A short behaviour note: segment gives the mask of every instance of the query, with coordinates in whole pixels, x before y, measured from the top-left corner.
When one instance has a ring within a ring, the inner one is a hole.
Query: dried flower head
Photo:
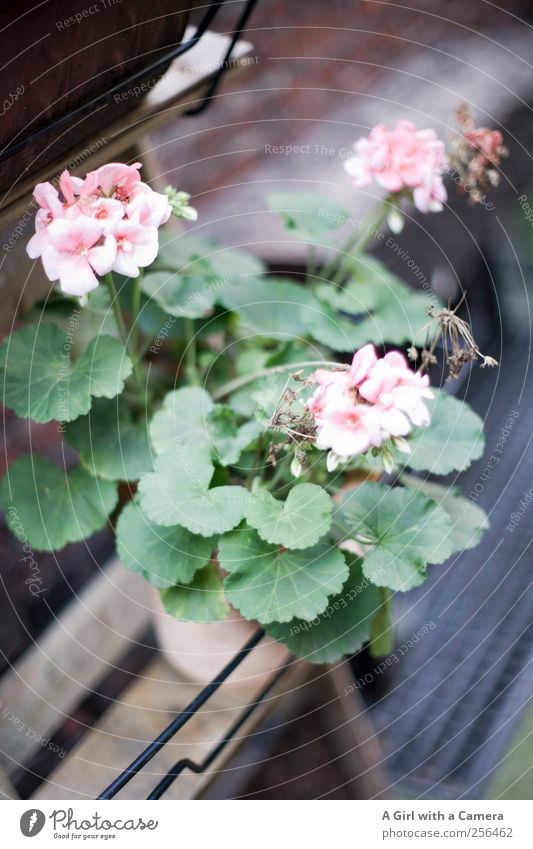
[[[307,443],[311,444],[316,436],[317,427],[313,416],[310,411],[299,402],[299,394],[308,383],[301,378],[301,371],[290,375],[281,393],[269,422],[269,429],[283,434],[286,438],[280,443],[271,443],[268,460],[275,466],[277,462],[277,455],[290,444],[294,446],[296,456],[301,465],[306,455],[301,447]],[[290,387],[291,380],[300,384],[297,390]]]
[[[494,130],[484,127],[475,127],[474,119],[467,104],[461,104],[456,111],[456,115],[460,130],[453,138],[450,145],[450,162],[460,178],[459,185],[461,191],[468,193],[470,203],[482,203],[486,192],[491,188],[497,186],[500,180],[500,175],[498,167],[502,158],[508,155],[508,150],[503,144],[503,136],[499,130]]]
[[[457,315],[464,297],[453,310],[445,308],[438,310],[431,304],[428,308],[427,313],[431,320],[428,326],[428,336],[431,340],[431,344],[422,350],[420,371],[422,372],[437,361],[435,353],[438,342],[442,339],[442,347],[448,372],[448,379],[453,379],[458,377],[463,366],[470,362],[481,360],[481,367],[493,367],[499,364],[493,357],[482,354],[478,347],[469,324]]]

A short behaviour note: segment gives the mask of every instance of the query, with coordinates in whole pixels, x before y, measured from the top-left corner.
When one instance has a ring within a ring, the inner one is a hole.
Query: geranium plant
[[[36,232],[27,246],[30,257],[40,259],[50,280],[58,284],[24,324],[5,338],[0,350],[4,405],[38,424],[57,420],[65,445],[63,468],[34,453],[11,464],[3,485],[2,497],[8,522],[21,527],[32,549],[50,551],[84,539],[111,522],[122,564],[158,588],[168,614],[187,621],[215,621],[229,616],[232,606],[303,658],[329,663],[369,642],[375,655],[391,649],[390,595],[422,585],[428,568],[477,543],[486,524],[485,514],[453,489],[426,478],[463,470],[484,451],[482,421],[466,404],[430,382],[428,371],[442,357],[452,374],[481,356],[467,324],[431,293],[414,291],[363,250],[380,225],[401,229],[403,208],[413,202],[423,213],[440,211],[447,197],[442,177],[448,165],[443,144],[431,130],[420,131],[404,120],[391,130],[381,125],[357,143],[346,169],[357,188],[374,181],[388,192],[385,198],[341,248],[335,246],[335,234],[351,216],[335,202],[316,194],[287,192],[270,195],[267,203],[281,216],[291,237],[310,244],[306,280],[268,275],[258,258],[187,234],[160,230],[171,214],[194,221],[196,215],[185,192],[156,193],[140,180],[139,165],[109,164],[80,179],[63,172],[58,187],[48,183],[36,186]],[[492,174],[496,173],[502,144],[482,147],[489,131],[480,131],[456,145],[479,170],[481,149]],[[317,247],[330,251],[330,260],[320,269],[313,268]]]

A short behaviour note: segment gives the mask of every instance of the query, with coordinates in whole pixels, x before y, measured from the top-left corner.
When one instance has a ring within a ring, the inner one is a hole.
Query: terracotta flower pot
[[[247,642],[259,626],[244,619],[236,610],[232,610],[228,619],[219,622],[207,623],[181,622],[165,613],[158,591],[152,587],[148,603],[152,612],[155,630],[161,651],[167,661],[183,679],[203,686],[209,683]],[[270,676],[283,662],[289,653],[287,648],[265,636],[227,681],[230,692],[237,693],[242,690],[253,693],[257,692]]]

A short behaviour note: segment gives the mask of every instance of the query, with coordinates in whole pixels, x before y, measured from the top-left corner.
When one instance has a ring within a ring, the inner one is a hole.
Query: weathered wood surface
[[[149,612],[145,606],[146,588],[142,578],[131,574],[116,559],[95,578],[48,628],[43,635],[0,680],[0,765],[11,778],[23,763],[27,762],[40,745],[61,725],[72,709],[91,693],[91,688],[109,672],[148,623]]]
[[[82,740],[35,794],[34,799],[75,799],[94,798],[164,729],[177,713],[185,708],[200,688],[184,681],[160,658],[156,658]],[[236,695],[232,690],[231,678],[133,780],[120,792],[117,798],[144,799],[169,769],[181,758],[202,759],[216,746],[247,704],[252,701],[261,687],[250,683],[246,697],[241,682]],[[196,775],[187,770],[169,787],[164,799],[196,799],[222,771],[230,768],[229,762],[239,747],[248,739],[267,712],[274,709],[279,698],[283,698],[283,707],[286,712],[288,701],[297,704],[310,667],[299,662],[291,668],[252,715],[206,773]]]

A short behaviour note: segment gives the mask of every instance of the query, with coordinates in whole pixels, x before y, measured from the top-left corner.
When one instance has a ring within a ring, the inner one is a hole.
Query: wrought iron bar
[[[161,749],[191,718],[218,689],[234,670],[238,667],[261,640],[265,633],[263,629],[258,629],[245,645],[220,672],[160,734],[97,798],[103,800],[112,798],[137,775],[140,771]]]
[[[281,666],[261,691],[254,702],[250,703],[237,720],[233,724],[224,737],[210,753],[199,763],[187,758],[179,760],[163,778],[146,799],[153,800],[160,799],[163,794],[184,770],[188,769],[197,774],[204,772],[215,760],[224,749],[233,739],[238,731],[285,673],[295,658],[288,654],[286,662]]]

